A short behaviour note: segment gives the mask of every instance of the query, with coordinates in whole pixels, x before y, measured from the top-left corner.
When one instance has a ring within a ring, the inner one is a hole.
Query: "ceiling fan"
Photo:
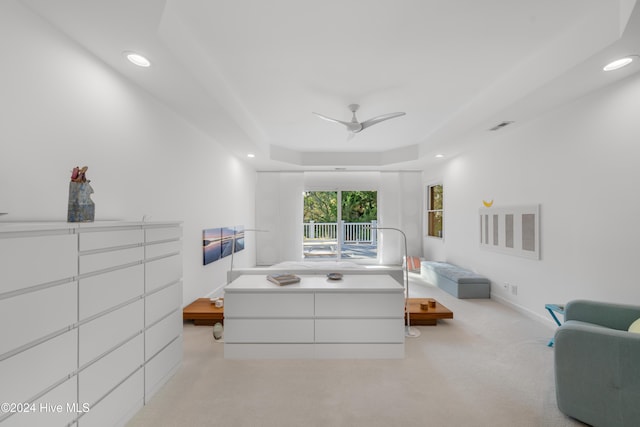
[[[359,104],[350,104],[348,107],[353,115],[350,122],[343,121],[328,117],[318,113],[312,112],[317,116],[325,120],[341,124],[345,126],[350,134],[356,134],[369,127],[383,121],[405,115],[405,112],[398,112],[385,114],[374,117],[363,122],[359,122],[356,117],[356,112],[359,108]]]

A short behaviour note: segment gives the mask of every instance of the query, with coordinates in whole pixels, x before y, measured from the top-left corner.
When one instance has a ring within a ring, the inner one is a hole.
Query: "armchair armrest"
[[[640,334],[617,330],[569,319],[558,329],[555,336],[555,366],[556,396],[559,409],[564,413],[592,425],[613,426],[636,426],[640,420],[640,383]]]
[[[640,306],[636,306],[612,303],[582,300],[574,300],[566,304],[565,311],[565,321],[574,320],[591,323],[609,328],[620,330],[627,331],[632,322],[640,318]]]

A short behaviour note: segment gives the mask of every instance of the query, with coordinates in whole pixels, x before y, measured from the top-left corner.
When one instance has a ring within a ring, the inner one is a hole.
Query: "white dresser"
[[[345,275],[342,280],[332,281],[321,275],[301,276],[301,283],[281,286],[271,283],[262,275],[242,275],[225,288],[225,322],[224,326],[225,358],[238,359],[282,358],[361,358],[384,359],[404,357],[404,288],[389,275]]]
[[[182,359],[182,256],[181,223],[95,222],[91,223],[0,223],[0,401],[16,405],[0,412],[0,426],[64,426],[75,421],[79,427],[123,425],[137,412],[177,369]]]

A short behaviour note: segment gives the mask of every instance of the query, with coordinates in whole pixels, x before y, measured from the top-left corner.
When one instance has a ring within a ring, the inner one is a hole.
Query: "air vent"
[[[513,123],[513,121],[504,121],[489,129],[491,131],[496,131],[501,129]]]

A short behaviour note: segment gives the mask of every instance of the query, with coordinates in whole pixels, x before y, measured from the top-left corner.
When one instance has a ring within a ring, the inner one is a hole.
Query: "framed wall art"
[[[532,259],[540,259],[540,223],[539,219],[540,205],[522,205],[524,206],[480,208],[479,213],[480,239],[480,248]]]
[[[222,256],[222,228],[213,228],[209,229],[203,229],[203,265],[206,265],[215,261],[219,260]]]
[[[234,227],[234,237],[235,241],[234,248],[234,252],[238,252],[244,250],[245,246],[244,231],[244,226],[242,225],[238,225]]]
[[[222,227],[207,229],[203,229],[203,266],[245,249],[245,230],[244,225],[237,225],[233,227]]]

